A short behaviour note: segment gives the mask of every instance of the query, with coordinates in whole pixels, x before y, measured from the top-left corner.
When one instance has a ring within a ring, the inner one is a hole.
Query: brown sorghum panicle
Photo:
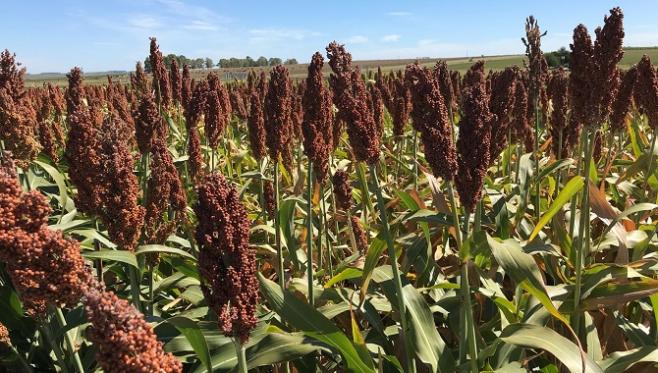
[[[624,72],[620,71],[620,81],[621,79],[620,87],[614,100],[610,116],[610,126],[612,131],[617,132],[621,132],[625,127],[625,119],[632,105],[634,88],[636,83],[637,75],[637,67],[635,66]]]
[[[61,231],[51,230],[47,225],[51,210],[45,197],[37,191],[24,193],[18,181],[15,166],[6,152],[2,158],[0,166],[0,261],[6,264],[6,269],[20,295],[27,313],[39,317],[45,316],[45,312],[48,305],[72,307],[78,303],[90,280],[90,273],[86,268],[77,242],[63,237]]]
[[[512,113],[512,121],[511,126],[513,139],[517,142],[524,144],[526,152],[530,152],[533,150],[534,142],[534,130],[527,117],[528,105],[528,94],[523,79],[517,79],[515,87],[515,96],[514,107]]]
[[[429,69],[421,67],[418,63],[406,66],[405,77],[406,83],[412,96],[413,107],[411,113],[414,128],[419,131],[424,150],[425,157],[435,176],[442,177],[447,181],[452,181],[457,172],[457,156],[451,133],[451,125],[446,107],[437,82],[433,73]]]
[[[146,212],[145,219],[145,235],[148,243],[154,243],[163,244],[169,236],[175,231],[178,224],[185,221],[186,198],[179,174],[174,164],[171,154],[163,141],[156,141],[153,145],[151,152],[150,175],[147,185],[147,194],[145,208]],[[167,219],[163,218],[166,213]]]
[[[369,86],[369,102],[375,123],[377,127],[378,135],[379,138],[382,138],[384,134],[384,122],[385,108],[384,99],[380,90],[377,85],[373,84]],[[326,133],[332,133],[331,131]]]
[[[349,174],[342,170],[337,170],[334,174],[332,178],[337,207],[338,207],[346,211],[352,208],[352,188],[349,182]]]
[[[171,88],[169,80],[169,76],[162,54],[159,50],[159,47],[156,40],[153,36],[150,40],[150,52],[149,59],[153,75],[153,88],[157,102],[166,108],[171,104],[172,94]]]
[[[245,208],[240,200],[238,191],[233,187],[219,174],[213,174],[206,177],[203,183],[197,187],[198,201],[194,208],[199,221],[196,232],[196,239],[200,247],[198,264],[202,282],[202,289],[209,306],[217,314],[220,328],[226,336],[236,338],[242,343],[247,341],[250,333],[257,324],[255,309],[259,300],[255,250],[249,248],[249,231],[250,225]]]
[[[491,87],[490,111],[497,117],[492,123],[491,130],[492,132],[489,158],[492,164],[507,146],[507,139],[510,125],[512,121],[512,117],[515,101],[515,91],[518,74],[517,69],[508,67],[503,72],[492,74]]]
[[[168,134],[168,127],[160,114],[154,95],[150,91],[142,95],[138,108],[134,111],[133,115],[135,119],[136,137],[138,146],[141,154],[145,154],[149,153],[154,142],[161,139],[166,141]]]
[[[276,163],[281,156],[284,160],[287,155],[292,133],[292,124],[291,120],[292,110],[292,89],[288,71],[286,67],[282,65],[278,65],[271,70],[267,93],[265,97],[264,106],[265,121],[264,121],[266,140],[267,145],[271,159]]]
[[[292,94],[291,99],[292,97],[291,126],[292,130],[291,135],[291,143],[293,144],[298,141],[303,140],[302,128],[303,116],[304,115],[302,102],[303,94],[302,84],[298,84],[296,88],[293,86]],[[302,94],[299,92],[302,91]]]
[[[55,163],[59,162],[58,146],[54,134],[54,127],[57,119],[55,119],[53,113],[54,109],[49,97],[47,89],[44,89],[39,96],[35,97],[34,102],[39,106],[36,115],[37,125],[39,137],[39,141],[43,149],[43,152]]]
[[[132,149],[135,143],[135,124],[128,101],[121,87],[114,84],[108,76],[109,82],[107,89],[107,103],[109,115],[114,116],[121,120],[117,123],[122,124],[122,133],[124,138]]]
[[[134,172],[133,158],[121,130],[121,124],[117,123],[118,119],[109,117],[103,124],[101,133],[100,146],[101,168],[96,182],[105,184],[106,188],[102,196],[102,209],[99,215],[104,224],[108,229],[110,239],[122,249],[133,251],[139,237],[144,220],[145,209],[137,204],[137,198],[139,189],[137,177]]]
[[[263,101],[259,94],[259,90],[255,89],[250,92],[250,113],[247,121],[247,125],[250,145],[254,158],[260,162],[265,155],[266,151],[263,106]]]
[[[368,239],[367,234],[363,228],[360,219],[356,216],[351,216],[351,223],[356,243],[357,248],[361,254],[365,254],[368,249]]]
[[[4,148],[12,153],[21,168],[27,168],[29,164],[42,150],[36,136],[37,124],[37,114],[30,102],[23,85],[24,68],[19,68],[20,64],[16,63],[14,55],[5,50],[0,54],[0,138],[4,143]]]
[[[203,159],[203,155],[201,147],[200,135],[196,127],[191,127],[188,131],[188,157],[189,172],[192,179],[196,181],[200,179],[203,173],[204,167]]]
[[[136,92],[138,97],[150,91],[147,78],[143,68],[141,62],[137,62],[135,72],[130,74],[130,80],[132,89]]]
[[[551,145],[553,154],[558,160],[568,156],[568,145],[565,141],[565,128],[567,127],[568,111],[568,96],[569,80],[564,70],[560,68],[554,71],[550,78],[547,89],[548,95],[552,103],[553,108],[550,119],[549,132],[551,136]]]
[[[274,219],[276,212],[276,198],[274,189],[273,184],[270,180],[263,180],[263,186],[264,202],[265,206],[261,206],[267,211],[270,221]]]
[[[404,79],[400,76],[394,79],[393,90],[393,101],[392,105],[393,111],[392,113],[393,131],[394,136],[402,136],[404,133],[404,127],[409,120],[409,116],[411,109],[411,95],[408,88],[405,84]]]
[[[242,91],[238,85],[234,85],[229,89],[229,93],[231,102],[231,106],[237,118],[241,120],[246,120],[248,116],[247,107],[246,107],[242,93]]]
[[[522,39],[526,47],[526,55],[528,59],[528,79],[527,84],[528,96],[528,100],[531,110],[533,118],[535,114],[535,105],[540,105],[544,111],[546,108],[546,96],[545,85],[548,75],[548,65],[541,49],[541,38],[543,35],[540,30],[537,20],[533,16],[529,16],[526,20],[525,29],[526,33],[526,37]]]
[[[438,87],[443,98],[444,104],[448,110],[454,109],[453,108],[455,101],[453,85],[451,74],[447,66],[446,61],[440,60],[435,64],[434,72],[435,78],[438,84]]]
[[[599,27],[595,30],[596,40],[593,47],[593,51],[594,63],[596,67],[594,80],[597,110],[596,113],[596,119],[598,123],[602,123],[608,118],[613,100],[617,93],[619,81],[617,65],[622,59],[624,53],[622,47],[624,35],[623,22],[623,14],[619,6],[610,10],[610,15],[604,17],[604,27]]]
[[[472,66],[467,74],[469,85],[464,87],[462,100],[464,114],[459,124],[460,131],[457,145],[459,170],[456,179],[456,184],[460,199],[466,211],[472,212],[476,204],[481,198],[483,182],[489,163],[491,132],[490,126],[495,117],[489,110],[489,102],[490,98],[487,93],[483,61],[479,61]]]
[[[378,129],[368,103],[368,94],[358,68],[353,68],[351,64],[352,58],[343,46],[334,41],[327,46],[326,50],[333,73],[330,77],[330,82],[334,96],[334,101],[339,111],[337,120],[343,120],[347,122],[347,130],[351,147],[357,161],[373,164],[378,161],[380,153],[380,140],[378,136]],[[335,137],[338,131],[333,131]]]
[[[81,212],[93,215],[98,213],[101,202],[101,195],[107,187],[95,179],[102,163],[98,153],[99,145],[98,126],[89,107],[83,102],[83,92],[81,70],[75,67],[68,75],[69,85],[66,96],[68,112],[67,117],[69,132],[65,153],[65,157],[69,166],[69,176],[77,191],[74,199],[76,208]]]
[[[648,56],[645,54],[637,65],[637,78],[634,93],[635,101],[639,109],[641,109],[648,119],[648,125],[653,129],[658,128],[658,75]]]
[[[181,103],[184,109],[187,109],[191,99],[192,95],[192,80],[188,64],[183,65],[183,70],[181,84]]]
[[[223,115],[221,111],[221,105],[218,92],[215,90],[211,89],[207,92],[206,101],[206,110],[204,118],[205,122],[205,135],[209,145],[212,149],[216,149],[219,144],[220,137],[223,131]]]
[[[192,128],[197,128],[198,123],[204,115],[206,111],[208,91],[208,86],[206,82],[202,81],[195,85],[191,96],[184,109],[186,123],[186,127],[188,131]]]
[[[172,96],[173,100],[177,103],[182,104],[182,79],[177,60],[175,58],[171,60],[170,73],[170,77]]]
[[[85,311],[91,325],[87,330],[87,337],[97,349],[96,354],[96,359],[101,368],[107,372],[128,372],[135,373],[168,372],[182,372],[182,364],[170,353],[165,353],[162,345],[158,340],[151,326],[144,320],[144,316],[126,301],[117,297],[113,292],[93,288],[86,294]]]
[[[303,99],[304,114],[302,126],[304,141],[304,152],[312,163],[316,179],[322,182],[327,178],[329,166],[329,156],[332,149],[333,140],[332,136],[333,114],[330,93],[324,84],[324,79],[322,73],[322,68],[324,64],[323,56],[317,51],[312,57],[311,62],[308,67],[308,74],[306,87]]]
[[[0,353],[4,353],[3,348],[9,347],[11,345],[10,334],[9,336],[9,331],[6,327],[6,326],[1,323],[0,324]]]
[[[386,108],[390,114],[392,111],[392,97],[390,89],[385,77],[382,72],[379,66],[377,70],[375,84],[381,94],[383,101]]]

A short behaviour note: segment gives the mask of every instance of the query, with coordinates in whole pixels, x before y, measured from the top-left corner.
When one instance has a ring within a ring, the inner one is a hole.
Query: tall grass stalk
[[[75,347],[68,330],[63,333],[64,339],[77,371],[81,373],[85,372],[81,359],[78,352]],[[67,323],[62,311],[60,307],[55,307],[55,314],[56,318],[60,330],[66,330]]]
[[[237,359],[238,361],[237,372],[242,373],[248,373],[248,367],[246,357],[246,351],[245,346],[241,343],[237,337],[234,338],[234,343],[236,351]]]
[[[585,234],[589,231],[585,227],[589,225],[589,178],[592,154],[592,147],[594,143],[592,134],[590,130],[586,129],[585,141],[584,144],[585,154],[583,171],[584,173],[584,185],[581,202],[580,219],[578,229],[578,237],[577,244],[575,248],[575,265],[574,306],[574,311],[572,326],[577,335],[580,335],[580,330],[581,314],[578,310],[581,298],[582,276],[582,269],[584,262],[584,257],[589,246],[589,235]]]
[[[307,271],[308,293],[309,304],[314,308],[313,279],[313,221],[312,223],[313,215],[312,207],[313,187],[313,167],[309,161],[307,172],[307,185],[308,189],[307,194]]]
[[[277,254],[278,264],[278,270],[279,284],[282,289],[285,289],[285,278],[284,261],[282,247],[281,242],[280,217],[279,213],[280,203],[280,188],[279,181],[280,177],[279,172],[279,164],[278,160],[273,162],[274,170],[274,178],[275,200],[275,215],[274,219],[275,229],[275,242]]]
[[[406,306],[403,293],[401,276],[397,261],[397,257],[392,236],[390,230],[385,205],[381,188],[377,175],[376,164],[370,165],[370,172],[377,197],[377,202],[384,235],[387,246],[387,250],[393,274],[399,312],[400,313],[401,333],[402,340],[404,341],[405,361],[405,367],[407,372],[415,372],[415,365],[413,361],[411,350],[411,345],[408,333],[407,322]]]
[[[539,164],[541,156],[539,147],[540,135],[539,113],[538,92],[535,92],[534,104],[535,118],[535,132],[534,151],[533,155],[535,158],[535,173],[537,180],[536,179],[535,192],[536,193],[535,200],[535,217],[538,222],[540,217],[541,211],[540,213],[541,193],[540,195],[541,187],[541,178],[539,172]]]

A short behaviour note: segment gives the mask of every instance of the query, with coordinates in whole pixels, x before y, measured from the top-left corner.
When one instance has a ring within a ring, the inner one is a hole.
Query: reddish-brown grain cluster
[[[634,94],[635,101],[639,109],[641,109],[647,117],[649,126],[653,129],[658,128],[658,75],[648,56],[644,55],[637,66],[637,77]]]
[[[515,87],[515,95],[514,106],[512,110],[512,116],[511,129],[513,139],[525,145],[525,150],[528,152],[532,151],[534,144],[534,130],[528,118],[527,113],[529,109],[528,94],[524,80],[525,79],[517,79]]]
[[[23,77],[26,69],[19,67],[15,60],[15,55],[11,54],[7,49],[0,54],[0,139],[4,144],[4,148],[12,153],[20,167],[27,168],[30,162],[39,154],[41,147],[36,137],[37,121],[37,115],[23,86]]]
[[[93,288],[86,294],[85,311],[91,325],[87,330],[87,338],[97,347],[96,358],[101,368],[108,372],[144,373],[159,372],[182,372],[182,365],[171,353],[165,353],[152,328],[144,319],[143,315],[126,301],[117,297],[114,293],[98,288]]]
[[[168,134],[168,127],[161,115],[153,94],[149,91],[142,95],[139,105],[133,114],[135,119],[136,138],[139,149],[142,154],[147,154],[150,152],[154,142],[159,140],[166,141]]]
[[[492,123],[491,128],[491,139],[489,159],[492,164],[507,146],[507,139],[510,125],[513,118],[512,114],[515,106],[516,94],[515,96],[516,83],[518,76],[518,71],[514,68],[507,67],[503,72],[492,73],[490,81],[491,88],[490,111],[495,115],[495,119]]]
[[[18,181],[13,162],[5,152],[0,165],[0,261],[5,263],[7,272],[20,295],[27,313],[37,317],[45,317],[47,305],[72,307],[77,304],[90,283],[91,277],[85,265],[77,242],[63,237],[61,231],[49,230],[47,223],[51,210],[45,198],[38,192],[23,193]]]
[[[568,156],[568,150],[572,144],[565,142],[565,132],[568,122],[568,95],[569,81],[565,71],[561,69],[553,71],[548,84],[547,92],[552,104],[553,109],[551,114],[549,131],[551,136],[551,144],[553,155],[558,159],[563,158]]]
[[[182,84],[183,84],[181,75],[177,60],[174,58],[171,62],[170,71],[170,75],[169,80],[170,78],[172,97],[175,103],[182,104]]]
[[[541,105],[545,111],[546,101],[546,97],[545,84],[548,77],[548,65],[541,49],[541,38],[543,35],[540,30],[537,20],[533,16],[529,16],[526,20],[525,28],[526,36],[522,40],[526,47],[526,55],[528,59],[528,79],[527,86],[532,117],[535,115],[534,110],[535,105]]]
[[[393,134],[396,136],[402,136],[404,133],[406,123],[409,121],[409,117],[412,107],[411,95],[408,87],[400,72],[397,76],[391,77],[393,97],[391,106],[392,110],[391,114],[393,125]]]
[[[164,142],[158,141],[153,145],[151,153],[150,174],[148,184],[145,208],[146,212],[145,219],[145,236],[148,243],[163,243],[176,229],[179,224],[185,221],[186,197],[178,172],[173,162],[172,156]]]
[[[245,208],[240,200],[238,191],[233,187],[219,174],[211,174],[197,187],[198,201],[194,208],[199,221],[196,232],[196,239],[200,248],[198,265],[202,281],[202,289],[209,306],[217,315],[220,328],[226,336],[238,338],[243,344],[248,340],[250,331],[256,326],[255,308],[259,299],[256,275],[256,262],[255,251],[249,247],[249,222]]]
[[[352,208],[352,189],[349,182],[349,174],[342,170],[337,170],[334,174],[332,178],[337,207],[338,207],[346,211]]]
[[[434,70],[434,76],[436,81],[438,85],[439,90],[443,98],[444,104],[449,113],[451,113],[455,104],[455,97],[451,73],[448,68],[446,61],[442,60],[436,63]]]
[[[346,52],[344,46],[332,41],[326,48],[327,54],[333,73],[330,77],[330,83],[334,96],[334,101],[339,111],[339,120],[347,121],[347,131],[352,150],[357,161],[373,164],[378,161],[380,150],[380,140],[378,134],[378,129],[368,103],[368,94],[358,68],[353,68],[351,63],[352,59],[350,54]],[[336,131],[333,136],[337,136]]]
[[[620,86],[616,98],[614,99],[610,116],[610,126],[612,131],[617,132],[621,132],[625,127],[625,120],[628,113],[632,106],[633,96],[637,78],[637,67],[635,66],[626,71],[619,71],[620,78]]]
[[[153,74],[153,90],[155,93],[157,102],[165,108],[171,104],[172,100],[172,92],[169,80],[169,73],[165,64],[162,54],[159,49],[156,39],[152,37],[150,40],[150,51],[149,60]]]
[[[415,130],[419,131],[424,150],[425,157],[435,176],[442,177],[447,181],[451,181],[457,172],[457,159],[455,146],[452,140],[451,124],[446,107],[437,82],[432,72],[416,63],[406,66],[405,81],[412,95],[413,109],[411,113]]]
[[[276,162],[281,158],[286,166],[289,167],[292,161],[292,151],[290,147],[290,143],[292,135],[292,87],[288,70],[284,65],[278,65],[271,70],[269,82],[267,86],[267,92],[264,103],[264,121],[266,140],[267,145],[271,159]]]
[[[480,199],[483,183],[489,164],[491,133],[491,124],[495,117],[489,110],[490,97],[486,87],[486,80],[484,72],[484,61],[478,61],[469,69],[464,80],[469,83],[464,86],[462,95],[463,117],[459,124],[460,131],[457,143],[458,159],[458,172],[456,180],[457,189],[462,203],[466,211],[472,212]]]
[[[9,331],[5,325],[1,323],[0,324],[0,353],[4,353],[3,347],[4,348],[8,347],[11,345],[10,334],[9,336]]]
[[[332,149],[332,145],[333,141],[332,136],[333,114],[330,93],[324,84],[322,72],[322,68],[324,64],[323,56],[317,51],[313,56],[308,68],[308,75],[303,99],[304,115],[302,124],[302,128],[304,140],[304,152],[312,163],[316,179],[322,182],[327,178],[329,166],[329,156]]]

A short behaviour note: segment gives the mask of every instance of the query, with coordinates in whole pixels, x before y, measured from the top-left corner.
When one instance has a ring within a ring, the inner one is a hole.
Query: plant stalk
[[[282,248],[281,243],[280,218],[279,214],[280,198],[279,173],[279,162],[277,161],[273,163],[274,167],[274,178],[275,200],[275,242],[277,254],[278,262],[278,270],[279,284],[281,287],[281,289],[285,289],[285,282],[284,261]]]
[[[234,344],[236,349],[236,353],[238,361],[238,372],[243,373],[247,373],[248,371],[248,367],[246,357],[246,350],[242,343],[241,343],[237,337],[235,338],[234,339]]]
[[[308,292],[308,296],[309,304],[314,308],[313,281],[313,224],[312,220],[313,216],[312,206],[313,186],[313,168],[309,160],[309,163],[307,173],[307,185],[308,189],[307,194],[307,270]]]

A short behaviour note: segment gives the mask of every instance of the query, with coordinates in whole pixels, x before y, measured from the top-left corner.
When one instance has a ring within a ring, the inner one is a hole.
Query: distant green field
[[[504,56],[487,56],[463,58],[452,58],[446,59],[450,68],[464,73],[475,62],[481,59],[485,60],[485,68],[492,70],[501,70],[509,66],[522,66],[525,58],[523,55],[506,55]],[[415,59],[402,59],[400,60],[377,60],[355,61],[364,73],[376,70],[379,65],[385,73],[404,69],[406,65],[413,63]],[[639,61],[645,53],[655,62],[658,61],[658,47],[631,47],[625,49],[625,53],[619,67],[626,69]],[[49,73],[47,74],[27,75],[26,80],[26,86],[39,86],[47,82],[62,85],[68,84],[65,74]],[[129,83],[129,73],[115,72],[101,73],[86,74],[86,84],[105,84],[107,80],[107,74],[111,75],[114,81],[120,83]],[[249,72],[250,68],[228,68],[226,69],[208,69],[194,70],[191,75],[196,79],[204,78],[209,72],[213,71],[225,79],[225,74]],[[292,79],[304,79],[307,71],[307,64],[288,65]],[[420,63],[427,66],[433,66],[437,59],[421,59]],[[326,64],[323,72],[328,75],[331,69]],[[265,68],[252,68],[258,72]]]

